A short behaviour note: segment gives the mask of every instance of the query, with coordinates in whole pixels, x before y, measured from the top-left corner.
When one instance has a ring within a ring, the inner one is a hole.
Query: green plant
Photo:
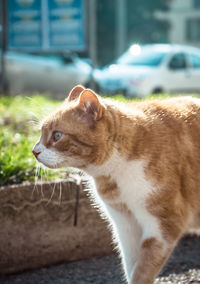
[[[32,154],[32,148],[40,136],[39,125],[42,120],[46,115],[59,106],[61,102],[52,100],[40,95],[38,95],[31,97],[16,96],[14,97],[0,97],[0,115],[1,113],[0,122],[0,186],[10,184],[19,183],[41,179],[52,179],[66,176],[66,170],[44,170],[36,161]],[[120,94],[112,97],[112,98],[119,101],[128,102],[139,99],[129,99]],[[153,95],[144,99],[152,99],[157,98],[162,99],[170,95],[165,94],[160,95]],[[177,94],[170,96],[179,96]]]
[[[45,115],[57,107],[60,103],[41,96],[34,96],[33,98],[29,98],[20,96],[14,97],[0,97],[0,111],[1,115],[0,122],[1,127],[0,130],[0,186],[15,183],[21,183],[25,181],[32,181],[36,178],[39,179],[47,173],[50,179],[58,177],[58,171],[43,170],[41,167],[37,171],[38,165],[31,151],[40,134],[39,127],[38,128],[40,122]]]

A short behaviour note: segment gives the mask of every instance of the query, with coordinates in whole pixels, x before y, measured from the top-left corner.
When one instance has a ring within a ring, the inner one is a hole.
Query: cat
[[[93,177],[96,187],[91,190],[95,196],[100,208],[107,217],[111,225],[114,237],[117,241],[127,282],[133,284],[151,284],[163,266],[181,237],[190,230],[194,231],[200,227],[200,100],[196,98],[184,97],[144,101],[125,104],[101,97],[91,90],[79,85],[74,87],[61,107],[45,119],[42,125],[40,141],[34,146],[33,153],[38,161],[50,168],[69,167],[79,168]]]

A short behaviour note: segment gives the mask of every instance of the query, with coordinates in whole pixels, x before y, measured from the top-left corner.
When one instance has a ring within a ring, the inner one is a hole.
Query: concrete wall
[[[111,235],[107,228],[106,222],[100,218],[98,212],[90,206],[90,202],[85,192],[81,191],[78,209],[78,221],[77,226],[74,226],[74,215],[76,203],[76,185],[73,183],[57,183],[53,184],[38,184],[34,189],[34,185],[26,185],[6,187],[0,188],[0,274],[16,272],[26,269],[30,269],[53,264],[64,261],[70,261],[92,256],[110,254],[113,250],[111,246]],[[51,201],[49,200],[54,189],[55,193]],[[60,191],[62,188],[62,200],[60,200]]]
[[[200,40],[190,41],[188,40],[186,35],[187,33],[186,28],[187,30],[187,21],[189,20],[196,19],[200,19],[200,9],[196,9],[193,5],[193,0],[172,0],[170,3],[170,9],[168,12],[164,12],[158,11],[155,13],[155,17],[162,20],[166,20],[170,23],[170,28],[168,34],[169,42],[171,43],[184,44],[189,44],[194,45],[198,47],[200,47]]]

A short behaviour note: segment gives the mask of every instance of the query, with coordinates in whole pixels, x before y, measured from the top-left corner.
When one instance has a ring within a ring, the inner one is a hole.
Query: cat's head
[[[40,141],[33,147],[33,153],[39,162],[50,168],[69,167],[75,167],[83,169],[92,164],[99,165],[103,163],[111,150],[109,147],[110,143],[108,143],[109,137],[109,126],[105,121],[106,108],[102,101],[102,99],[89,89],[85,89],[81,86],[77,86],[73,88],[68,97],[60,108],[46,118],[42,124]]]

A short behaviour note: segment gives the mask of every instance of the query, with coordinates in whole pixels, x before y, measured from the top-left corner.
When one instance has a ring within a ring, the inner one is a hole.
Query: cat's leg
[[[122,263],[127,281],[130,283],[132,274],[133,268],[138,258],[139,250],[139,246],[141,238],[141,233],[142,235],[141,229],[133,215],[125,214],[108,206],[107,208],[112,221],[113,227],[113,236],[117,243],[120,254],[121,255]]]
[[[150,284],[154,283],[155,278],[170,255],[174,247],[175,246],[171,244],[167,244],[153,237],[152,238],[148,238],[142,241],[142,242],[140,246],[139,258],[134,267],[131,281],[129,282],[132,284]]]
[[[189,228],[187,232],[186,233],[194,235],[200,236],[200,212],[193,218],[193,222],[191,223]]]
[[[137,217],[140,225],[142,229],[142,235],[139,246],[139,250],[138,259],[135,264],[133,268],[133,272],[131,278],[130,284],[152,284],[157,274],[158,274],[173,250],[178,240],[181,235],[181,227],[177,226],[169,221],[167,222],[172,228],[172,224],[176,227],[173,234],[168,234],[164,227],[164,225],[158,217],[152,215],[147,211],[145,207],[141,206],[140,209],[138,206]],[[163,232],[165,233],[163,238]]]
[[[135,264],[134,264],[131,276],[130,284],[152,284],[156,276],[160,271],[162,267],[170,255],[174,248],[177,242],[181,235],[182,226],[177,226],[169,220],[167,222],[168,226],[174,227],[174,231],[168,235],[165,225],[160,218],[153,215],[146,209],[145,203],[140,203],[136,204],[135,203],[134,212],[142,231],[142,236],[140,240],[138,258]],[[182,222],[178,222],[178,219],[176,218],[176,219],[179,224]]]

